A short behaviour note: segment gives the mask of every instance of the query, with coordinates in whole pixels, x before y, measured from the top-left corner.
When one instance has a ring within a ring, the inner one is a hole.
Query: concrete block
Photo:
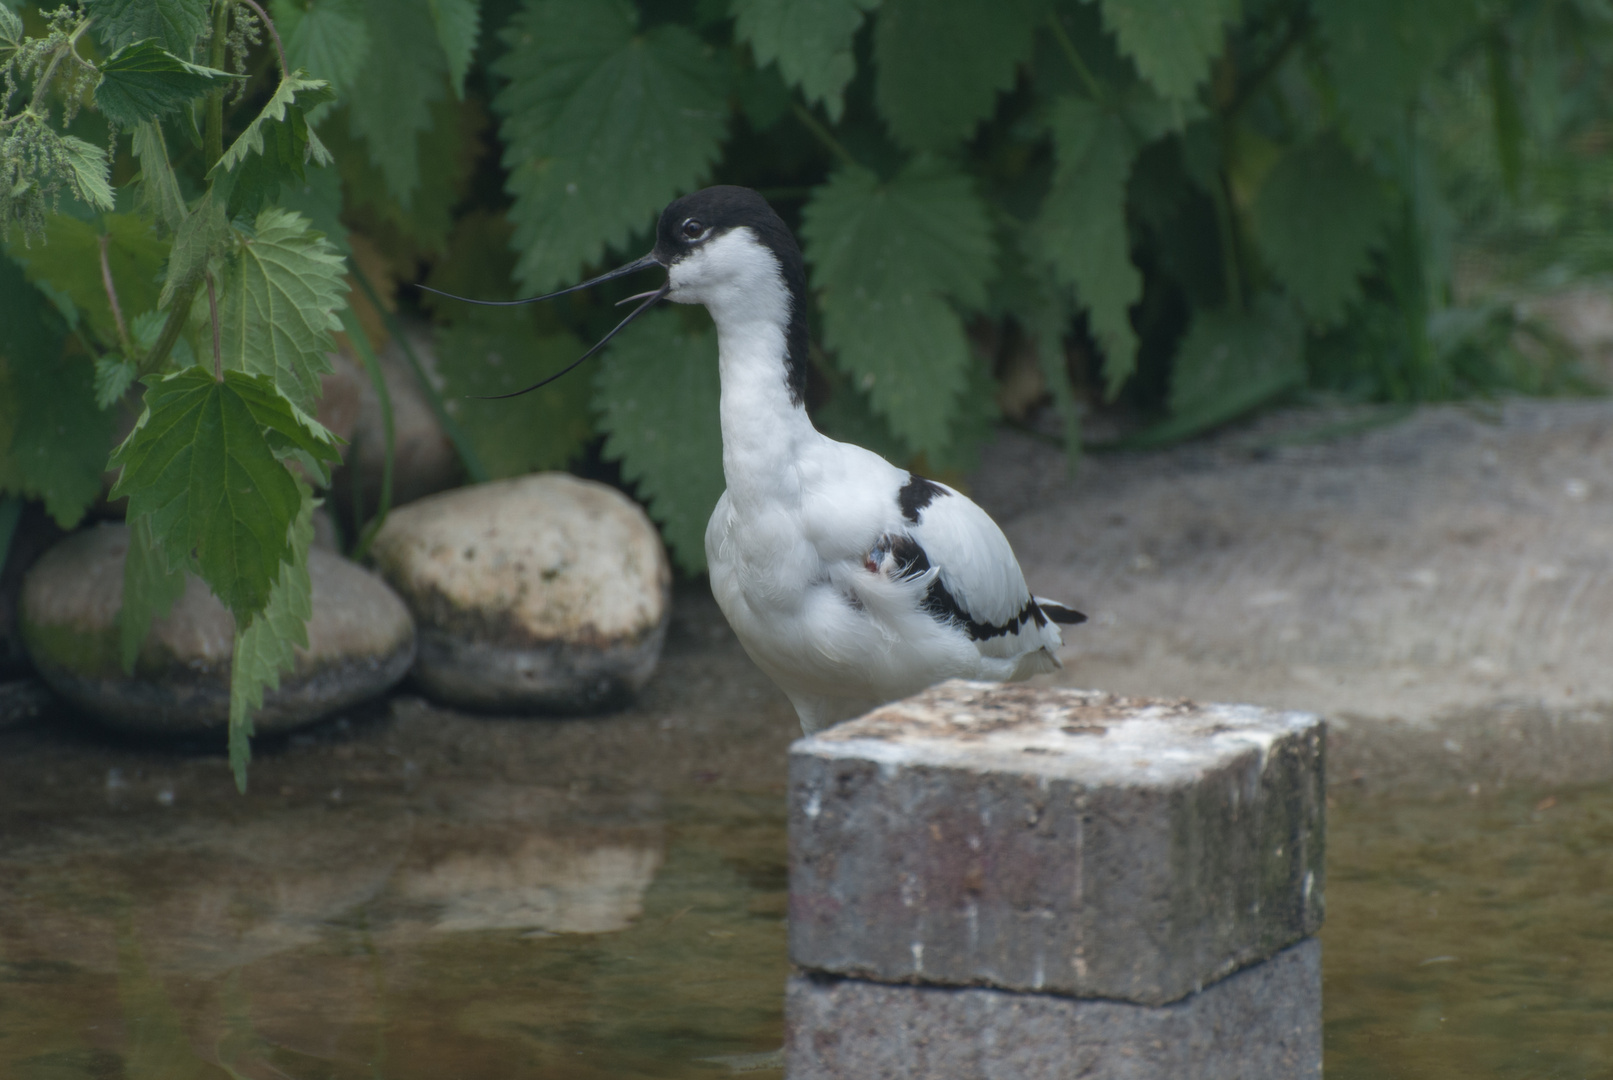
[[[1174,1001],[1313,934],[1323,921],[1324,723],[1312,715],[1247,707],[1121,698],[1095,693],[953,681],[793,744],[790,761],[790,957],[801,968],[886,982],[987,986],[1154,1004]]]
[[[1311,938],[1170,1005],[1157,1006],[980,989],[907,986],[798,974],[789,979],[786,1000],[786,1075],[792,1080],[1139,1080],[1178,1078],[1207,1080],[1319,1080],[1322,1061],[1320,944]]]

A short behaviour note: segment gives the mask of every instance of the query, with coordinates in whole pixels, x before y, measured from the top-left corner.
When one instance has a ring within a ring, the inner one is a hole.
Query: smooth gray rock
[[[1174,1004],[1154,1006],[983,989],[900,986],[799,974],[789,980],[786,993],[786,1075],[792,1080],[1170,1080],[1316,1080],[1322,1073],[1320,944],[1313,937]]]
[[[489,711],[584,713],[622,705],[648,680],[659,657],[670,615],[670,567],[658,533],[639,506],[613,488],[560,473],[546,473],[463,488],[426,498],[393,512],[371,547],[378,568],[409,605],[421,629],[416,678],[431,696],[449,704]]]
[[[70,536],[39,560],[26,579],[21,600],[22,633],[37,672],[57,694],[113,726],[150,733],[173,734],[214,730],[227,725],[234,618],[198,578],[189,578],[184,593],[166,617],[153,622],[130,676],[120,666],[118,619],[128,538],[126,526],[108,523]],[[279,688],[268,692],[254,723],[260,733],[293,728],[388,690],[407,673],[415,652],[414,628],[404,604],[376,576],[334,554],[315,548],[309,554],[313,612],[307,627],[309,648],[297,650],[294,669],[282,676]]]
[[[790,759],[790,957],[799,967],[881,981],[979,985],[1159,1004],[1171,1002],[1316,932],[1323,917],[1324,725],[1316,716],[1246,707],[1117,698],[1096,693],[953,681],[793,744]]]

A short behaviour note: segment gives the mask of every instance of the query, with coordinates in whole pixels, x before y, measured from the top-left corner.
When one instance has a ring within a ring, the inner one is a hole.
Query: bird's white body
[[[916,478],[867,450],[819,434],[785,378],[786,332],[793,302],[772,252],[745,227],[715,237],[669,268],[670,300],[706,305],[718,329],[724,471],[727,488],[708,524],[705,543],[713,594],[748,654],[787,693],[808,733],[951,676],[1008,681],[1055,669],[1062,635],[1032,598],[1008,541],[984,510],[953,489]]]

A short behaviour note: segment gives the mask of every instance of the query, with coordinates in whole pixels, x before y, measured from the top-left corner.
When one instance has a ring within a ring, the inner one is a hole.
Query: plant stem
[[[103,287],[113,315],[119,342],[125,358],[130,360],[134,359],[133,350],[109,265],[108,252],[110,236],[102,233],[98,238],[100,268]]]
[[[65,55],[76,52],[76,43],[78,39],[89,26],[94,18],[86,18],[74,30],[66,42],[53,53],[50,62],[38,80],[26,111],[33,113],[42,102],[44,94],[53,78],[57,68]]]
[[[157,341],[147,355],[140,360],[138,370],[141,377],[155,373],[165,362],[188,321],[189,313],[199,283],[192,283],[175,295],[166,321]]]
[[[858,166],[858,162],[850,153],[812,113],[808,108],[798,101],[792,102],[795,116],[827,149],[848,166]]]
[[[222,383],[223,379],[220,332],[220,323],[215,292],[213,275],[210,270],[205,272],[205,278],[211,324],[213,356],[216,381]]]
[[[1232,308],[1239,311],[1244,310],[1245,300],[1236,231],[1236,223],[1224,168],[1218,166],[1215,171],[1212,197],[1228,301]]]
[[[204,128],[204,172],[209,172],[223,155],[223,109],[224,89],[220,87],[207,93]],[[227,39],[229,16],[234,0],[215,0],[209,60],[209,66],[220,70],[226,60]]]
[[[255,0],[241,0],[255,11],[267,29],[275,45],[278,56],[281,73],[283,78],[289,75],[290,71],[283,43],[273,22],[263,7]]]
[[[1048,15],[1048,22],[1055,40],[1094,101],[1103,102],[1107,96],[1102,85],[1096,78],[1077,50],[1065,27],[1059,19],[1056,12],[1050,11]]]
[[[392,404],[381,367],[350,305],[341,312],[345,332],[368,374],[376,391],[381,411],[385,452],[381,484],[376,513],[367,526],[362,523],[361,471],[357,464],[357,452],[355,447],[352,477],[355,496],[355,522],[357,539],[349,557],[356,561],[363,560],[373,540],[388,516],[392,500],[395,451],[395,431]]]

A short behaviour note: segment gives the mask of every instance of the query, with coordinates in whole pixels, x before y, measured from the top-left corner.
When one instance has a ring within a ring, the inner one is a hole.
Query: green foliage
[[[312,587],[307,564],[313,535],[312,514],[318,503],[306,485],[297,484],[301,503],[288,531],[286,555],[280,561],[274,583],[264,607],[245,623],[238,615],[232,658],[229,727],[230,762],[238,790],[245,793],[254,713],[261,707],[265,691],[278,688],[281,674],[294,668],[296,647],[307,648],[306,622],[312,615]]]
[[[978,123],[993,111],[996,95],[1012,86],[1017,69],[1031,50],[1035,16],[1041,5],[1032,0],[885,0],[874,30],[874,51],[878,74],[875,97],[895,139],[914,150],[943,150],[971,135]]]
[[[266,376],[290,404],[312,414],[320,397],[320,375],[333,370],[327,355],[333,347],[332,333],[342,327],[336,313],[345,305],[344,263],[321,234],[311,230],[305,217],[273,207],[261,212],[251,233],[237,237],[238,248],[227,269],[219,294],[220,334],[232,368]]]
[[[390,195],[408,209],[420,182],[419,134],[431,126],[431,106],[444,96],[449,64],[439,43],[427,0],[361,0],[370,41],[368,52],[344,101],[348,106],[352,132],[366,143],[371,160],[384,176]]]
[[[1331,323],[1341,318],[1358,293],[1359,278],[1369,269],[1369,256],[1378,245],[1395,209],[1385,193],[1383,180],[1351,154],[1338,139],[1326,136],[1291,147],[1274,165],[1261,186],[1252,208],[1252,224],[1261,249],[1276,276],[1316,322]]]
[[[1240,0],[1101,0],[1104,25],[1116,36],[1120,51],[1133,61],[1139,74],[1164,97],[1180,101],[1190,99],[1209,73],[1212,60],[1223,52],[1227,26],[1238,16]],[[1355,0],[1337,0],[1345,5]]]
[[[591,435],[588,383],[582,378],[561,379],[515,400],[478,400],[518,391],[561,369],[581,355],[586,346],[570,332],[539,334],[525,310],[475,309],[469,318],[439,331],[437,343],[438,368],[447,405],[464,430],[493,479],[515,476],[539,470],[564,468]]]
[[[123,469],[111,497],[129,496],[128,515],[131,523],[150,515],[156,544],[163,551],[169,569],[189,568],[200,576],[240,622],[250,618],[265,606],[279,565],[290,553],[287,531],[302,502],[297,482],[280,462],[287,456],[327,463],[339,460],[331,435],[284,398],[269,377],[226,370],[221,381],[201,366],[146,381],[145,408],[134,430],[112,455],[111,466]]]
[[[688,28],[664,24],[640,31],[637,10],[624,0],[530,0],[503,35],[510,48],[497,67],[510,82],[494,103],[504,118],[505,163],[515,204],[510,214],[520,259],[516,273],[526,288],[542,292],[568,280],[585,264],[599,261],[607,246],[621,248],[635,231],[643,231],[669,199],[698,185],[709,173],[727,125],[722,66]]]
[[[101,238],[107,238],[106,259],[125,311],[144,311],[158,306],[157,277],[165,252],[148,219],[135,214],[106,214],[97,223],[64,216],[50,218],[43,240],[26,247],[14,231],[7,248],[10,255],[24,266],[30,281],[47,287],[71,304],[71,321],[81,319],[94,339],[111,348],[118,340],[117,327],[100,268]]]
[[[151,516],[133,519],[129,526],[129,545],[124,565],[122,605],[118,614],[121,665],[126,674],[134,672],[140,649],[153,620],[165,617],[186,589],[186,576],[183,570],[171,570],[163,553],[158,549]]]
[[[438,39],[446,58],[450,83],[456,97],[463,97],[465,78],[476,47],[480,26],[480,13],[479,0],[428,0]]]
[[[880,0],[731,0],[737,38],[750,43],[757,65],[776,64],[786,83],[798,87],[809,102],[821,103],[832,121],[839,122],[844,110],[844,90],[856,71],[852,47],[853,37],[864,21],[866,12],[876,9]]]
[[[190,57],[197,38],[207,27],[208,0],[85,0],[99,37],[112,50],[147,39],[156,38],[166,50],[182,57]]]
[[[362,0],[323,0],[305,5],[297,0],[274,0],[271,10],[287,50],[289,62],[293,68],[317,73],[340,95],[354,86],[369,54],[372,39]]]
[[[989,220],[967,177],[937,163],[919,162],[885,184],[866,169],[847,169],[836,173],[814,196],[804,213],[801,231],[823,311],[825,344],[838,351],[838,363],[866,389],[874,407],[913,450],[933,454],[947,447],[958,396],[964,388],[969,349],[960,320],[947,297],[973,307],[982,305],[994,255]]]
[[[638,320],[646,332],[618,336],[605,354],[594,383],[594,400],[606,438],[604,456],[621,462],[624,478],[635,485],[651,516],[659,522],[678,567],[691,574],[705,569],[704,535],[708,518],[725,488],[721,470],[722,448],[718,419],[719,393],[715,337],[707,328],[690,329],[696,318],[669,311],[652,313]]]
[[[118,125],[130,127],[165,116],[214,87],[217,82],[234,78],[230,73],[189,63],[166,51],[152,38],[121,47],[100,64],[101,80],[95,90],[96,105],[109,120]]]
[[[1290,303],[1269,293],[1259,298],[1250,310],[1203,310],[1197,311],[1178,352],[1169,398],[1173,419],[1167,422],[1172,437],[1183,437],[1231,420],[1304,383],[1304,325]]]

